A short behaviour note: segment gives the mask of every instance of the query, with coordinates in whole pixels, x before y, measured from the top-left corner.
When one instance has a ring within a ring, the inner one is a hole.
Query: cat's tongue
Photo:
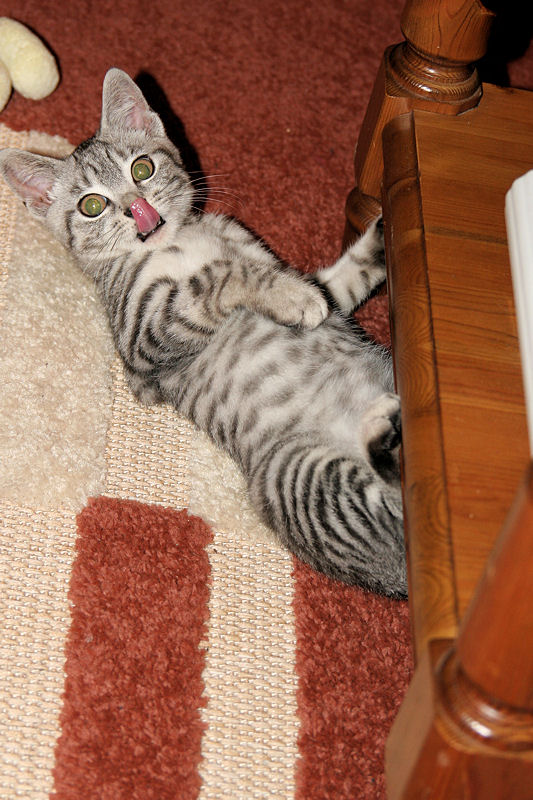
[[[143,198],[137,198],[130,204],[130,210],[136,222],[139,232],[143,237],[149,234],[153,231],[161,224],[161,218],[157,211]]]

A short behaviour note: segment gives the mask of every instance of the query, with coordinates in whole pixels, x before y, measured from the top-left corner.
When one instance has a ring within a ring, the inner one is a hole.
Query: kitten
[[[201,214],[193,210],[194,190],[176,147],[167,138],[160,118],[151,110],[137,86],[121,70],[111,69],[104,80],[102,117],[99,132],[62,161],[11,149],[0,151],[0,169],[11,187],[76,257],[82,270],[94,279],[108,314],[112,331],[133,393],[144,403],[168,402],[191,419],[234,458],[246,477],[252,502],[283,543],[300,558],[331,577],[391,596],[404,597],[407,591],[398,459],[400,420],[399,400],[393,393],[391,358],[386,350],[368,341],[348,314],[385,278],[380,226],[376,223],[332,266],[314,274],[314,282],[287,268],[239,223],[223,215]],[[330,315],[325,297],[332,299],[335,309]]]

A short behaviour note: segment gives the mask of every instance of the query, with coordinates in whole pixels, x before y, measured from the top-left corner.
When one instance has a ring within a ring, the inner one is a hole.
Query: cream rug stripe
[[[34,221],[2,182],[0,186],[0,217],[3,230],[0,245],[0,337],[0,382],[2,389],[0,428],[0,793],[2,799],[46,800],[52,788],[52,773],[64,682],[64,644],[70,621],[67,597],[76,536],[75,515],[90,494],[103,491],[105,438],[111,410],[109,365],[113,352],[105,320],[94,291],[56,242]],[[72,149],[66,141],[36,133],[16,133],[0,124],[0,146],[25,148],[60,156]]]
[[[296,714],[295,634],[292,610],[293,585],[291,557],[273,544],[250,541],[240,535],[218,531],[209,550],[212,572],[208,652],[204,677],[208,702],[203,716],[208,725],[202,744],[204,760],[200,769],[203,782],[199,800],[290,800],[294,795],[294,772],[297,750],[298,720]]]
[[[0,508],[0,799],[46,800],[52,787],[51,771],[54,761],[54,748],[59,732],[58,719],[64,680],[64,640],[70,622],[67,598],[75,537],[74,515],[71,511],[37,510],[8,502],[6,493],[11,485],[7,472],[12,463],[10,448],[0,453],[2,477]],[[0,243],[0,310],[3,332],[7,326],[9,287],[9,268],[17,246],[16,237],[23,235],[25,240],[32,236],[31,228],[18,228],[22,208],[2,182],[0,186],[0,216],[2,227]],[[49,138],[37,134],[17,133],[0,124],[0,147],[38,147]],[[8,386],[2,384],[2,419],[5,424],[6,410],[4,398],[8,396]],[[24,475],[25,483],[35,465],[27,465]],[[6,445],[4,427],[0,433],[2,447]],[[51,152],[58,146],[58,140],[50,140]],[[7,346],[11,348],[12,340],[9,334]],[[30,421],[27,433],[33,434]]]
[[[104,452],[111,405],[109,366],[114,353],[105,318],[92,284],[87,281],[65,251],[25,209],[20,201],[13,196],[5,209],[10,237],[7,249],[9,274],[5,283],[0,336],[0,385],[2,389],[2,412],[0,416],[0,482],[2,497],[25,507],[54,509],[60,507],[80,508],[89,496],[102,492],[105,471]],[[62,140],[30,134],[21,136],[21,145],[35,150],[44,149],[53,154],[63,154],[72,148]]]
[[[0,238],[0,312],[5,303],[5,292],[8,275],[8,269],[13,241],[17,207],[13,200],[13,196],[5,183],[0,181],[0,218],[2,226],[2,234]],[[0,149],[11,147],[27,148],[28,132],[18,133],[10,130],[7,126],[0,124]]]
[[[111,422],[107,437],[105,494],[146,503],[156,503],[180,508],[187,507],[190,493],[189,462],[190,441],[196,432],[192,424],[175,413],[170,407],[163,405],[144,407],[136,402],[126,383],[120,359],[117,355],[112,366],[113,386],[113,404]]]
[[[2,523],[0,534],[0,686],[0,800],[46,800],[53,787],[51,770],[54,764],[54,749],[60,731],[58,721],[61,708],[64,679],[64,641],[70,622],[67,594],[70,578],[76,532],[74,515],[70,512],[37,511],[14,507],[4,502],[0,507]]]
[[[189,512],[201,517],[214,527],[226,531],[237,531],[246,539],[275,544],[274,533],[264,525],[248,501],[244,477],[227,454],[215,446],[206,434],[196,431],[191,439],[189,465],[190,481]]]

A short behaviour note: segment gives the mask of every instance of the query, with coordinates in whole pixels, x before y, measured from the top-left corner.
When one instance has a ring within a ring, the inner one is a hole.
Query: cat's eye
[[[153,175],[155,167],[151,159],[146,156],[143,156],[136,159],[133,163],[131,168],[132,176],[135,181],[145,181]]]
[[[107,200],[104,196],[97,194],[90,194],[83,197],[78,204],[79,209],[84,216],[93,217],[99,216],[104,210],[107,204]]]

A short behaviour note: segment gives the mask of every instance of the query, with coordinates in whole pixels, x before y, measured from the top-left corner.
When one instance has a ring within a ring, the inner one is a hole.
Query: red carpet
[[[0,120],[15,130],[33,129],[66,137],[75,144],[93,133],[99,121],[101,85],[106,69],[115,65],[142,79],[153,103],[166,100],[191,144],[190,158],[207,176],[213,192],[209,207],[232,213],[256,230],[280,255],[301,269],[315,268],[337,257],[344,224],[343,207],[352,182],[352,152],[383,48],[400,39],[399,18],[403,0],[256,0],[198,0],[192,4],[179,0],[123,0],[60,4],[46,0],[4,0],[1,14],[19,19],[41,35],[57,56],[62,75],[60,86],[51,97],[36,103],[14,94]],[[191,800],[199,794],[203,654],[199,644],[206,623],[209,568],[205,548],[210,536],[205,526],[179,512],[112,499],[98,499],[80,515],[78,551],[71,584],[72,628],[67,646],[67,681],[55,772],[55,800],[147,798]],[[407,606],[335,585],[297,564],[294,609],[296,617],[300,762],[296,774],[297,800],[379,800],[384,797],[383,752],[385,739],[407,684],[411,666]],[[386,300],[378,296],[363,309],[361,319],[370,331],[386,342],[388,334]],[[512,85],[533,87],[532,52],[508,68]],[[241,798],[236,777],[235,798]]]
[[[295,602],[297,634],[297,669],[300,681],[299,702],[301,725],[299,744],[302,755],[297,774],[297,800],[320,800],[324,798],[370,800],[384,795],[383,766],[383,750],[386,735],[409,677],[410,662],[405,649],[410,636],[407,605],[365,594],[347,587],[335,584],[298,563]]]
[[[66,649],[67,669],[62,727],[57,753],[55,800],[79,800],[84,797],[118,800],[168,800],[196,798],[199,787],[198,767],[203,729],[199,709],[204,704],[202,674],[204,658],[199,646],[206,633],[209,563],[205,547],[212,536],[204,522],[180,512],[124,501],[103,498],[92,502],[78,517],[77,558],[73,568],[69,598],[72,605],[72,623]]]

